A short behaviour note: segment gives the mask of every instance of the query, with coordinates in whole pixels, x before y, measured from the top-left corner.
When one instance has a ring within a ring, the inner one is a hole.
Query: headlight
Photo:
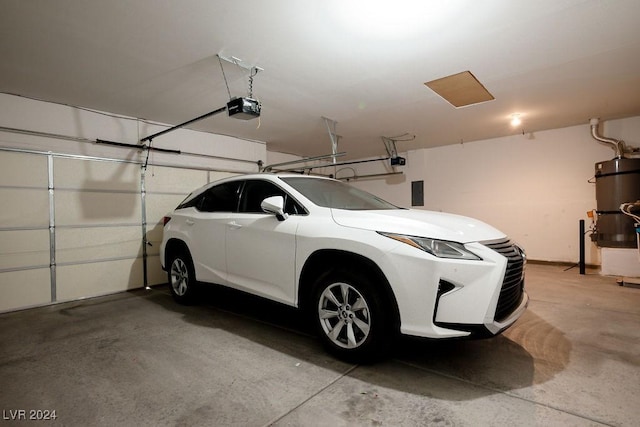
[[[437,257],[444,258],[471,260],[481,260],[483,259],[466,249],[462,244],[456,242],[433,239],[422,237],[404,235],[391,233],[379,232],[382,235],[409,245],[429,253]]]

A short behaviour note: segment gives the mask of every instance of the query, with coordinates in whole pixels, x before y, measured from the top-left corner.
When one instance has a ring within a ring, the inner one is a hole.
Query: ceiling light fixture
[[[516,127],[520,125],[522,122],[521,118],[519,113],[515,113],[511,115],[511,119],[510,123],[512,127]]]

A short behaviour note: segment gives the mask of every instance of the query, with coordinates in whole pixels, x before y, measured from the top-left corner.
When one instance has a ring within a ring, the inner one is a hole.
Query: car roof
[[[240,180],[257,179],[261,179],[271,181],[276,181],[280,178],[305,178],[312,179],[329,180],[333,180],[333,178],[323,176],[311,175],[307,175],[292,173],[280,173],[265,172],[261,173],[255,173],[234,175],[234,176],[223,178],[212,182],[206,185],[208,187],[215,184],[230,181]]]
[[[332,178],[321,176],[296,174],[294,173],[280,173],[265,172],[261,173],[239,174],[219,179],[206,184],[192,191],[183,202],[193,198],[199,195],[210,188],[223,183],[244,180],[257,179],[276,182],[281,178],[302,178],[326,180],[333,180]]]
[[[315,179],[331,179],[333,178],[323,176],[313,175],[309,175],[293,173],[283,173],[265,172],[260,173],[256,173],[242,174],[236,175],[232,178],[247,179],[255,178],[274,177],[281,177],[285,178],[292,177],[301,177]]]

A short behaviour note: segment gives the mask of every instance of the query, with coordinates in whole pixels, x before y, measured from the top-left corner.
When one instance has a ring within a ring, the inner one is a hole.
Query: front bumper
[[[507,318],[500,321],[495,321],[480,325],[464,324],[448,323],[436,322],[437,326],[451,330],[468,332],[468,338],[485,338],[492,337],[501,333],[511,326],[524,314],[529,303],[529,297],[527,293],[523,291],[522,300],[518,306]]]
[[[397,274],[389,279],[397,299],[401,318],[400,332],[406,335],[433,338],[481,337],[497,335],[509,327],[524,313],[530,300],[524,289],[524,258],[517,252],[516,260],[480,243],[472,243],[465,246],[481,257],[482,261],[439,259],[421,254],[408,246],[395,248],[392,255],[394,267]],[[518,275],[514,276],[514,262],[520,262],[520,267],[515,269]],[[445,281],[448,286],[444,291],[439,285]],[[518,290],[514,297],[512,289]]]

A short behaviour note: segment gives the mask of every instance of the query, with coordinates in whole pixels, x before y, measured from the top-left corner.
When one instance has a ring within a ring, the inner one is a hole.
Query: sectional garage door
[[[150,165],[143,174],[141,163],[109,159],[1,149],[0,154],[0,274],[0,312],[107,294],[166,282],[165,274],[161,269],[158,253],[162,234],[162,217],[173,209],[190,191],[210,181],[232,175],[228,172]]]

